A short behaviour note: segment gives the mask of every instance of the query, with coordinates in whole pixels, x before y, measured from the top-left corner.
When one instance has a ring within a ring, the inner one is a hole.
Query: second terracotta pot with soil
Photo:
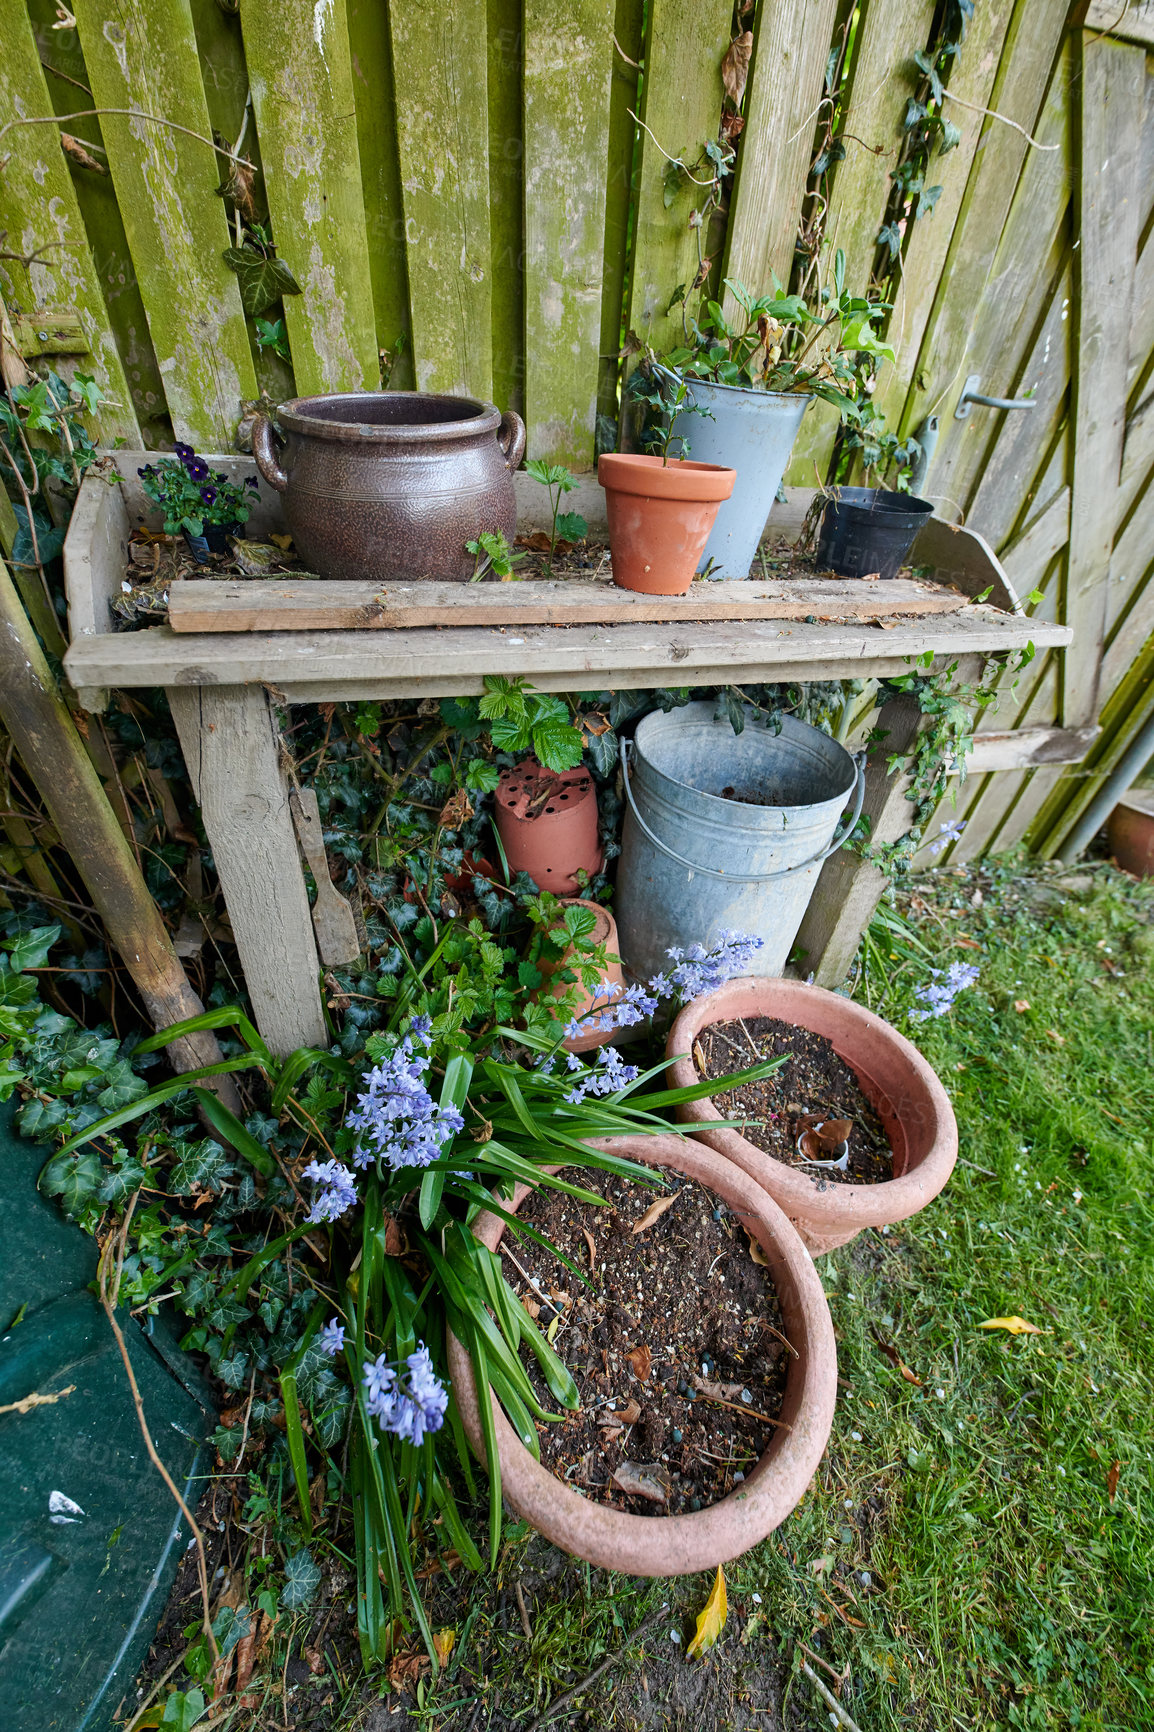
[[[604,858],[598,837],[598,812],[594,782],[589,770],[579,767],[555,774],[530,757],[501,773],[495,797],[496,825],[511,875],[525,871],[541,890],[564,898],[581,888],[580,871],[591,878],[599,872]]]
[[[730,497],[736,478],[735,470],[705,463],[672,459],[665,465],[658,456],[606,452],[598,460],[598,479],[606,494],[606,509],[614,582],[620,587],[649,594],[678,595],[687,592],[722,502]]]
[[[798,1357],[792,1360],[774,1439],[743,1483],[708,1509],[670,1516],[646,1516],[623,1512],[581,1496],[533,1458],[490,1391],[504,1500],[555,1545],[597,1566],[645,1576],[678,1575],[712,1568],[744,1553],[780,1525],[800,1500],[821,1461],[832,1422],[836,1396],[836,1344],[822,1284],[799,1238],[767,1193],[745,1174],[694,1139],[670,1135],[628,1136],[593,1141],[590,1146],[656,1167],[666,1167],[702,1183],[736,1213],[764,1253],[782,1314],[784,1330]],[[477,1387],[469,1355],[451,1333],[446,1347],[454,1392],[471,1447],[484,1460]],[[479,1215],[472,1229],[483,1243],[496,1250],[506,1229],[501,1217],[487,1212]],[[510,1206],[515,1213],[529,1191],[519,1185]]]
[[[773,1158],[734,1128],[706,1128],[707,1122],[730,1117],[712,1097],[679,1106],[679,1118],[695,1126],[694,1134],[759,1182],[784,1211],[814,1255],[848,1242],[863,1228],[889,1225],[919,1212],[943,1189],[954,1167],[959,1144],[952,1105],[938,1077],[914,1045],[876,1015],[841,995],[788,979],[737,979],[687,1005],[674,1022],[667,1040],[667,1054],[677,1059],[668,1073],[670,1087],[681,1088],[700,1080],[692,1052],[704,1028],[740,1019],[772,1018],[824,1036],[855,1076],[880,1119],[893,1153],[893,1178],[872,1184],[834,1183]],[[718,1079],[718,1096],[725,1092],[724,1080]]]

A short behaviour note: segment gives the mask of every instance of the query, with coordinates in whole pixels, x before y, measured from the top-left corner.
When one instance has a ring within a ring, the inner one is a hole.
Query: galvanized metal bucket
[[[733,468],[738,476],[731,496],[720,507],[699,567],[704,570],[711,558],[717,562],[710,575],[716,578],[747,578],[811,396],[771,393],[692,379],[690,386],[693,400],[711,415],[682,415],[675,430],[686,438],[691,459]]]
[[[645,980],[666,967],[669,946],[712,945],[726,929],[756,935],[764,941],[751,970],[758,975],[781,976],[824,860],[847,840],[860,815],[864,794],[864,753],[856,760],[827,734],[789,717],[778,734],[758,722],[749,708],[744,732],[735,735],[728,719],[717,719],[713,702],[695,702],[669,713],[654,712],[642,720],[632,743],[623,745],[622,766],[627,804],[618,877],[616,912],[622,961],[633,977]],[[852,809],[839,826],[839,818],[852,796]]]

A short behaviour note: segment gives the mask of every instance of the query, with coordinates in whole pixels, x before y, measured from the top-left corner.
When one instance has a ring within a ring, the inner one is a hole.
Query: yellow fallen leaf
[[[433,1634],[433,1644],[440,1666],[445,1665],[452,1651],[456,1637],[456,1632],[454,1628],[445,1628]]]
[[[690,1659],[702,1656],[717,1642],[725,1625],[727,1617],[727,1599],[723,1569],[719,1566],[714,1584],[702,1612],[698,1615],[696,1632],[686,1651],[686,1657]]]
[[[751,1258],[754,1264],[761,1267],[769,1267],[769,1263],[760,1242],[745,1228],[749,1242]]]
[[[979,1328],[990,1330],[1001,1329],[1013,1335],[1042,1333],[1043,1331],[1037,1326],[1016,1315],[994,1318],[980,1323]]]

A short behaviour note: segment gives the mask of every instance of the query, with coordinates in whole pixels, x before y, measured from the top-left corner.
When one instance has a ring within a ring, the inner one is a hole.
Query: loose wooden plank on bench
[[[846,579],[718,582],[696,585],[684,596],[655,596],[624,590],[605,580],[540,580],[512,584],[396,583],[287,579],[187,580],[171,585],[168,619],[174,631],[185,633],[417,628],[435,626],[563,625],[728,620],[777,619],[842,623],[893,617],[921,617],[958,612],[967,605],[967,596],[943,587],[901,578],[883,582]]]

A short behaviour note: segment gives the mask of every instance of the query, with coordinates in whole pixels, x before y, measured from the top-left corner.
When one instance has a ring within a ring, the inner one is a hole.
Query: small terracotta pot
[[[1138,878],[1154,877],[1154,789],[1136,789],[1130,791],[1114,808],[1107,823],[1107,836],[1111,853],[1116,863],[1124,871]]]
[[[663,1517],[623,1513],[583,1498],[533,1458],[516,1434],[490,1390],[504,1498],[509,1505],[555,1545],[599,1567],[645,1576],[668,1576],[710,1569],[744,1553],[776,1528],[796,1506],[811,1481],[825,1449],[835,1408],[837,1363],[833,1328],[821,1281],[794,1230],[762,1188],[696,1140],[670,1134],[589,1140],[591,1147],[653,1166],[666,1166],[701,1182],[736,1212],[765,1252],[787,1335],[799,1355],[791,1361],[780,1419],[785,1422],[745,1481],[716,1504],[697,1513]],[[468,1353],[450,1331],[447,1341],[449,1371],[464,1426],[474,1451],[484,1460],[476,1384]],[[493,1250],[498,1247],[506,1225],[497,1215],[484,1211],[472,1225],[477,1237]],[[519,1185],[508,1208],[517,1211],[529,1190]]]
[[[579,1005],[573,1014],[579,1018],[594,1010],[608,1008],[624,990],[625,982],[618,954],[618,939],[616,922],[607,909],[593,901],[577,898],[565,898],[565,906],[584,908],[594,915],[596,924],[587,941],[593,944],[604,944],[610,960],[598,987],[592,990],[582,987]],[[579,1053],[589,1051],[614,1041],[615,1030],[600,1030],[592,1025],[585,1033],[563,1042],[564,1050]],[[575,947],[570,945],[555,964],[539,964],[547,980],[574,960]],[[565,983],[559,980],[555,986],[548,988],[556,996],[567,990]]]
[[[790,1167],[768,1155],[734,1129],[696,1129],[694,1134],[760,1182],[785,1212],[815,1256],[850,1241],[863,1227],[889,1225],[919,1212],[943,1189],[955,1164],[958,1145],[957,1126],[950,1101],[935,1073],[914,1046],[881,1018],[840,995],[791,980],[746,977],[690,1002],[677,1018],[667,1038],[667,1056],[678,1055],[668,1074],[670,1087],[681,1088],[700,1081],[692,1056],[695,1039],[712,1023],[767,1016],[827,1037],[840,1058],[852,1069],[881,1120],[893,1151],[893,1179],[873,1185],[843,1184]],[[680,1119],[698,1125],[728,1116],[708,1097],[677,1108]]]
[[[530,757],[501,774],[495,798],[496,825],[511,873],[526,871],[540,889],[564,897],[580,888],[577,872],[582,869],[591,879],[601,868],[603,856],[598,839],[598,813],[593,776],[581,766],[555,775]]]
[[[647,594],[678,595],[688,591],[721,503],[730,497],[737,475],[733,469],[685,460],[670,460],[665,466],[657,456],[606,452],[598,460],[598,480],[605,490],[608,527],[614,581],[618,586]]]

